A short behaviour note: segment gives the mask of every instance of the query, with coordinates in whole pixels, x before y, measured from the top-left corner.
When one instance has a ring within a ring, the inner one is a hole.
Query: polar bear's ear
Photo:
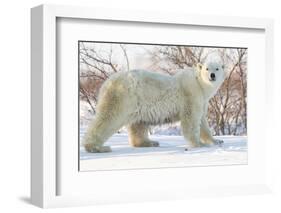
[[[199,63],[197,63],[197,68],[198,70],[202,70],[203,66],[203,64]]]

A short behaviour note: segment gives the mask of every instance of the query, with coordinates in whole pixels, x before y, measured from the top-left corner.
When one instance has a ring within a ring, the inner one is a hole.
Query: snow
[[[216,145],[208,147],[196,148],[190,148],[185,152],[186,142],[182,136],[176,135],[150,135],[151,139],[160,143],[160,147],[147,147],[135,148],[130,146],[128,142],[128,136],[125,132],[120,134],[114,134],[104,145],[111,146],[112,152],[108,153],[87,153],[81,145],[80,148],[80,171],[112,170],[133,169],[158,168],[184,167],[193,166],[203,166],[228,165],[247,164],[247,136],[219,136],[215,138],[224,140],[224,144],[221,146]],[[82,139],[85,130],[80,131],[80,138]]]

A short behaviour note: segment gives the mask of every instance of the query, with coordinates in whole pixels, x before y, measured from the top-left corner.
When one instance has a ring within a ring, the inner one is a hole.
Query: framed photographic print
[[[79,171],[126,169],[161,168],[197,166],[247,164],[247,47],[212,47],[177,45],[97,42],[93,41],[78,41],[79,55],[79,122],[80,156]],[[189,127],[181,124],[183,119],[187,119],[189,123],[198,116],[204,117],[200,120],[208,119],[208,126],[201,127],[202,141],[202,145],[195,148],[193,144],[188,144],[184,138],[189,142],[191,133],[184,135],[184,127],[187,132]],[[193,82],[208,86],[203,93],[213,93],[207,97],[203,94],[201,106],[209,102],[204,115],[196,115],[200,110],[200,106],[196,107],[191,114],[196,114],[195,118],[180,111],[184,103],[188,103],[187,109],[191,109],[201,95],[201,88],[196,87]],[[91,145],[88,136],[95,144],[94,135],[98,135],[106,146],[109,150],[87,150],[88,144],[83,146],[83,140]],[[195,71],[199,75],[207,75],[207,81],[201,78],[193,78],[189,76],[184,76],[185,72],[189,74]],[[212,129],[217,137],[213,139],[202,131],[208,131]],[[180,93],[183,89],[190,93],[194,96],[186,96]],[[207,73],[196,67],[206,64]],[[118,100],[112,100],[112,96],[116,93]],[[125,90],[120,92],[116,91],[120,86]],[[126,81],[126,85],[122,84],[119,80]],[[184,150],[186,146],[190,147],[189,151]],[[96,125],[104,125],[97,129]],[[111,131],[107,131],[109,127],[113,127]],[[116,115],[107,116],[116,112]],[[123,99],[119,104],[118,99]],[[113,84],[113,92],[111,88],[111,84]],[[184,83],[180,82],[185,78]],[[133,87],[137,81],[137,86]],[[121,107],[117,108],[118,103]]]
[[[183,14],[168,14],[127,11],[104,10],[91,8],[42,5],[31,10],[32,36],[32,126],[31,198],[33,204],[44,207],[69,206],[124,202],[137,202],[151,200],[183,199],[192,197],[238,195],[270,192],[271,167],[269,163],[270,138],[270,116],[266,117],[265,113],[272,110],[272,98],[269,91],[273,85],[268,83],[268,73],[273,73],[272,60],[273,48],[272,33],[273,27],[272,20],[264,19],[228,17],[194,16]]]

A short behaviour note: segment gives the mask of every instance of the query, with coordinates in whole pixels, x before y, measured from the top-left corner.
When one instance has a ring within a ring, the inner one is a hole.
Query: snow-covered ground
[[[247,136],[220,136],[215,138],[224,140],[224,144],[221,146],[215,146],[199,148],[195,148],[185,151],[185,147],[186,143],[183,136],[173,135],[152,135],[150,138],[159,142],[161,147],[137,148],[131,147],[128,142],[128,137],[126,133],[112,135],[113,136],[104,144],[112,147],[112,152],[108,153],[87,153],[81,145],[80,148],[80,171],[107,170],[133,169],[152,168],[199,166],[222,165],[247,164]],[[84,132],[81,132],[80,137],[83,137]]]

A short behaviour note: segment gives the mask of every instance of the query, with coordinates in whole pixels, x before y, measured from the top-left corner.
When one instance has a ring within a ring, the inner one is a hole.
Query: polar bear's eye
[[[220,69],[216,68],[216,72],[217,71]]]
[[[208,68],[205,69],[208,70]]]

